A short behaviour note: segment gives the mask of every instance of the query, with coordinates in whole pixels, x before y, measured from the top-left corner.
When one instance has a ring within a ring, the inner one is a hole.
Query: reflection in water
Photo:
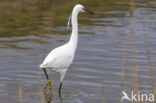
[[[41,99],[41,103],[52,103],[53,99],[54,101],[55,94],[54,96],[54,91],[53,91],[49,88],[45,89],[40,90]],[[61,95],[57,96],[59,97],[60,103],[63,103],[62,96]]]
[[[59,96],[60,102],[61,103],[63,103],[62,97],[61,93]]]
[[[44,99],[46,103],[50,103],[53,99],[53,92],[51,90],[47,91],[43,90],[44,94]]]

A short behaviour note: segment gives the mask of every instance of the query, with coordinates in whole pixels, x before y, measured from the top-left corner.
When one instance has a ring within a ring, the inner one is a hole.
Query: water
[[[130,17],[130,2],[123,0],[97,0],[93,2],[89,2],[89,0],[81,1],[70,1],[45,0],[43,1],[39,0],[25,1],[16,0],[14,1],[0,1],[0,68],[0,101],[3,103],[15,103],[19,102],[19,82],[23,81],[23,103],[39,103],[44,96],[48,99],[51,97],[49,94],[40,96],[42,93],[39,89],[40,85],[44,86],[46,78],[42,71],[41,84],[39,80],[39,71],[38,66],[43,60],[47,53],[52,49],[67,42],[69,39],[71,31],[66,31],[66,25],[73,6],[77,3],[81,3],[96,13],[95,16],[84,14],[79,14],[79,38],[78,47],[74,61],[67,73],[63,83],[62,94],[62,103],[105,103],[120,103],[121,83],[124,82],[124,90],[130,92],[131,88],[131,85],[135,85],[132,78],[139,78],[139,83],[140,91],[144,93],[152,93],[152,85],[156,82],[151,82],[152,78],[156,79],[156,78],[151,76],[150,69],[156,66],[155,61],[156,63],[156,34],[155,36],[156,28],[156,12],[155,14],[156,4],[155,0],[138,0],[134,2],[135,6],[134,17]],[[60,75],[48,73],[55,87],[54,93],[54,97],[51,98],[53,103],[59,103],[61,98],[58,98],[59,76]],[[123,67],[125,69],[126,75],[123,82],[121,80]],[[137,67],[139,71],[139,74],[135,73],[134,72]],[[136,37],[132,35],[136,33]],[[134,27],[130,26],[134,24]],[[155,67],[153,71],[156,71]],[[133,18],[133,22],[131,22]]]

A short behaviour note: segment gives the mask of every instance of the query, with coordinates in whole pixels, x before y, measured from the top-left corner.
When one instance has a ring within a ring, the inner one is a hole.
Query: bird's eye
[[[85,11],[86,8],[83,7],[82,9]]]

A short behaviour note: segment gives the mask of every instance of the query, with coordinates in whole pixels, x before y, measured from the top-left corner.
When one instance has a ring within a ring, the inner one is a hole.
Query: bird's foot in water
[[[51,90],[53,90],[53,86],[50,80],[51,79],[47,79],[47,81],[44,88],[45,89],[49,86]]]

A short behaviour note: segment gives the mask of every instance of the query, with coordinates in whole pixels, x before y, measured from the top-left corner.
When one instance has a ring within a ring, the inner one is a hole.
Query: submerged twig
[[[131,0],[130,3],[130,16],[131,20],[130,21],[130,25],[131,39],[131,44],[133,51],[132,52],[133,64],[134,70],[133,71],[133,75],[134,73],[136,77],[132,77],[131,81],[132,79],[132,85],[131,86],[132,90],[139,91],[140,90],[139,83],[139,65],[137,55],[138,57],[137,48],[138,50],[136,42],[137,41],[136,36],[136,32],[134,18],[134,0]]]
[[[102,103],[106,103],[104,93],[104,84],[102,84],[101,87],[102,101]]]
[[[124,80],[126,75],[125,68],[126,54],[127,56],[125,48],[125,44],[123,40],[122,41],[122,50],[123,48],[122,55],[122,62],[121,66],[122,66],[121,72],[122,74],[120,79],[121,83],[120,85],[121,85],[120,93],[120,97],[122,97],[122,93],[124,90]],[[123,101],[120,102],[123,103]]]
[[[155,84],[156,82],[155,77],[156,75],[155,74],[153,60],[152,62],[153,59],[151,55],[152,55],[152,54],[149,49],[149,43],[147,39],[146,31],[144,26],[144,22],[142,22],[144,34],[143,36],[144,40],[145,49],[147,60],[149,65],[149,69],[151,78],[151,82],[154,95],[156,96],[156,88]]]
[[[23,103],[23,82],[21,80],[19,83],[19,97],[20,103]]]

